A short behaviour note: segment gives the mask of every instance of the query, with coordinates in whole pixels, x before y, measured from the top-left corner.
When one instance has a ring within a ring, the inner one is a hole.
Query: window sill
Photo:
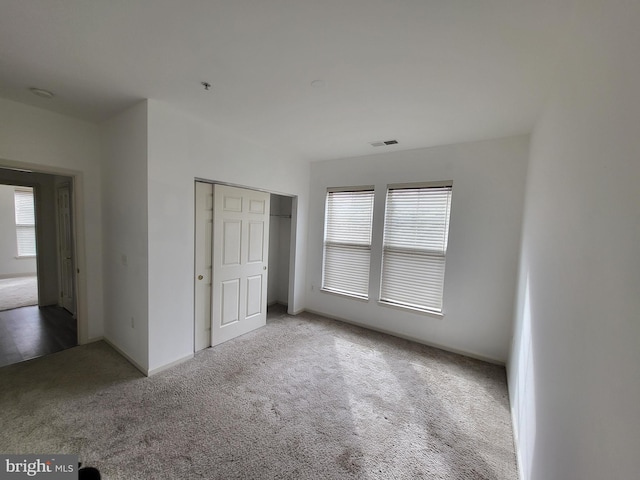
[[[437,312],[430,310],[407,306],[379,300],[377,303],[382,306],[397,309],[427,316],[430,316],[434,318],[443,319],[445,315],[443,313]]]
[[[365,303],[369,301],[369,298],[343,292],[341,292],[335,291],[322,288],[319,290],[323,293],[343,297],[360,301],[365,302]]]
[[[18,260],[25,259],[33,259],[37,258],[37,255],[25,255],[21,256],[15,256],[14,258]]]

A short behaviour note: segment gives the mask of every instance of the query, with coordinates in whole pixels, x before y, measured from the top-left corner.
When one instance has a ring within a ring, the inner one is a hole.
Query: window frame
[[[322,247],[323,251],[322,262],[321,285],[320,290],[323,292],[365,301],[369,300],[370,283],[371,277],[371,258],[373,239],[373,221],[375,206],[375,189],[373,185],[365,185],[367,186],[347,187],[333,187],[327,188],[325,195],[324,223],[323,240]],[[330,195],[338,193],[367,193],[370,201],[370,210],[368,230],[368,243],[356,242],[343,242],[327,239],[329,231],[329,209]],[[366,270],[366,284],[366,289],[361,292],[356,292],[342,289],[330,286],[327,286],[327,256],[328,246],[338,247],[344,249],[363,250],[367,252],[368,256],[368,264]]]
[[[385,196],[385,204],[382,247],[380,263],[380,277],[378,299],[378,303],[384,306],[426,314],[440,318],[444,317],[444,293],[448,239],[450,226],[453,185],[453,181],[440,181],[436,182],[428,182],[393,184],[387,185]],[[387,246],[387,229],[389,213],[389,195],[392,190],[416,190],[419,189],[447,189],[448,191],[445,219],[443,246],[441,252],[427,251],[417,248],[404,248]],[[385,283],[385,254],[389,252],[403,252],[409,255],[417,255],[423,258],[442,258],[442,274],[439,286],[439,308],[431,308],[426,305],[419,305],[385,298],[383,291]]]

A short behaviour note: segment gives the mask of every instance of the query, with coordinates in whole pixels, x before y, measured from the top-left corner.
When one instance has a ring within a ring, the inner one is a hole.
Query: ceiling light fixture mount
[[[399,143],[397,140],[389,140],[385,141],[382,141],[370,142],[370,145],[374,147],[379,147],[386,146],[395,145]]]
[[[55,95],[54,93],[48,90],[43,89],[35,87],[30,87],[29,90],[33,94],[42,98],[49,99],[53,98]]]
[[[207,92],[208,91],[209,91],[211,87],[211,83],[204,81],[202,81],[201,84]]]

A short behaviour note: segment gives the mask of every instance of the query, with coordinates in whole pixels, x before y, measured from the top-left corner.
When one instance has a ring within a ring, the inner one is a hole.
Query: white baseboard
[[[505,366],[505,362],[500,360],[466,351],[460,350],[421,339],[407,335],[376,327],[360,322],[349,319],[327,314],[325,313],[308,309],[303,309],[302,311],[295,313],[296,315],[304,311],[361,327],[367,329],[375,331],[418,343],[435,348],[457,354],[483,361],[489,363],[501,366]]]
[[[100,336],[96,337],[92,337],[79,344],[80,345],[84,345],[101,341],[105,340],[104,336]]]
[[[275,305],[279,305],[287,307],[289,303],[285,302],[278,300],[277,300],[270,303],[268,303],[267,307],[270,307]]]
[[[102,339],[112,348],[122,356],[128,361],[145,376],[149,376],[148,370],[139,365],[139,364],[107,338],[106,337]]]
[[[194,354],[191,354],[162,366],[152,369],[146,369],[141,366],[112,342],[108,339],[104,337],[93,337],[83,344],[91,343],[103,340],[106,343],[128,361],[137,369],[147,377],[154,375],[179,364],[194,358]]]
[[[179,359],[159,367],[149,370],[147,376],[151,376],[161,372],[177,365],[185,362],[194,358],[194,353],[183,357]]]
[[[516,457],[516,466],[518,473],[518,479],[522,480],[526,480],[529,478],[524,474],[520,446],[518,425],[517,422],[516,413],[512,403],[511,390],[511,384],[509,383],[510,375],[510,367],[507,363],[507,383],[509,404],[509,408],[512,424],[512,431],[514,446]]]
[[[522,465],[521,452],[519,446],[518,430],[516,426],[516,421],[514,409],[511,407],[511,403],[509,403],[509,407],[511,416],[512,424],[512,430],[514,442],[514,447],[516,455],[516,465],[518,473],[518,478],[521,480],[528,480],[528,477],[525,476],[522,469]]]

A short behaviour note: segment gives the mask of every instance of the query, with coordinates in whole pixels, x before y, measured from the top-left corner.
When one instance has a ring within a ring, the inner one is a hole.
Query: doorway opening
[[[195,180],[195,253],[194,276],[194,353],[230,339],[266,324],[267,308],[277,305],[282,309],[289,305],[289,295],[292,290],[292,252],[295,246],[295,197],[271,193],[248,188]]]
[[[73,177],[4,168],[0,168],[0,366],[16,363],[72,347],[78,344],[74,266],[72,194]]]
[[[289,304],[289,283],[291,247],[291,234],[293,197],[271,194],[269,257],[268,291],[267,300],[269,308],[279,304],[286,308]]]
[[[0,311],[4,311],[38,304],[37,269],[36,232],[35,217],[35,199],[33,187],[5,184],[0,184]]]

